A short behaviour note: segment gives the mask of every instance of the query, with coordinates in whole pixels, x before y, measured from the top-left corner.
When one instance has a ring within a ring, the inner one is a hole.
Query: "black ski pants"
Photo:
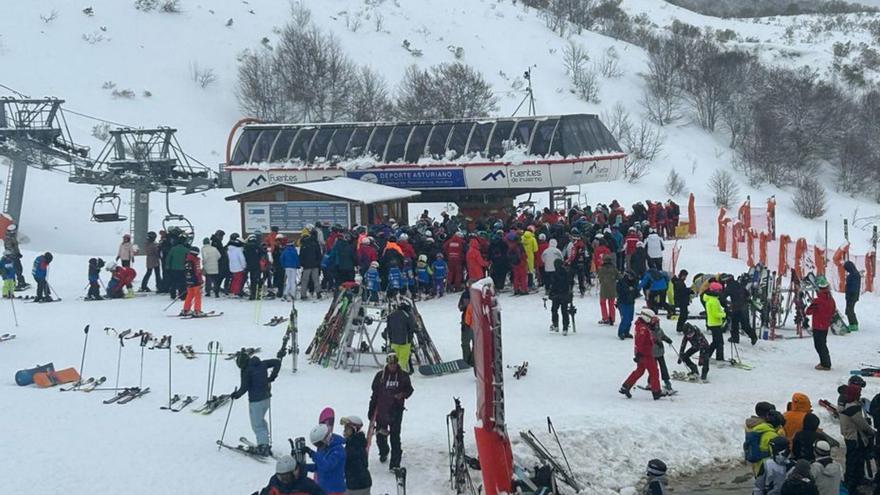
[[[847,298],[846,303],[846,307],[845,312],[849,325],[858,325],[858,320],[854,310],[857,301]]]
[[[22,286],[26,285],[26,281],[23,275],[23,267],[21,261],[22,256],[23,255],[19,254],[15,256],[13,262],[17,280],[17,285],[21,287]]]
[[[141,290],[146,290],[148,287],[148,283],[150,279],[152,274],[155,274],[156,284],[156,290],[158,291],[162,289],[162,278],[159,266],[155,266],[157,267],[147,268],[141,284]]]
[[[568,331],[570,320],[570,302],[568,299],[552,298],[551,315],[552,325],[558,328],[559,318],[558,312],[561,310],[562,314],[563,330]]]
[[[657,258],[648,258],[648,262],[647,263],[649,268],[653,268],[657,270],[662,270],[662,265],[663,259],[664,258],[661,257]]]
[[[35,299],[38,301],[51,299],[49,286],[46,278],[39,278],[35,279],[37,286]]]
[[[678,319],[676,325],[676,330],[679,334],[684,332],[684,326],[689,316],[689,310],[688,306],[680,306],[676,309],[678,309]]]
[[[864,479],[865,448],[856,440],[845,440],[846,452],[844,482],[849,492],[854,494],[858,493],[857,489]]]
[[[185,274],[183,270],[166,270],[166,279],[168,291],[171,299],[183,299],[186,293]]]
[[[389,468],[400,467],[402,455],[401,439],[400,439],[403,410],[400,410],[390,424],[386,425],[377,424],[377,430],[387,430],[389,434],[385,435],[377,431],[376,438],[379,451],[380,457],[384,457],[389,455],[389,436],[390,438],[390,457]]]
[[[709,363],[711,356],[710,349],[701,353],[697,347],[692,347],[680,356],[683,363],[689,368],[691,372],[695,374],[699,372],[697,365],[690,359],[693,355],[699,352],[699,356],[698,361],[702,369],[700,375],[702,379],[706,379],[710,368]]]
[[[658,364],[660,371],[662,380],[665,382],[670,380],[670,376],[668,370],[665,359],[665,356],[660,356],[655,358]]]
[[[508,270],[507,266],[499,266],[493,265],[491,269],[491,277],[497,291],[500,291],[504,289],[507,276]]]
[[[829,368],[831,367],[831,360],[829,351],[827,345],[827,340],[828,330],[818,330],[814,329],[812,335],[813,337],[814,347],[818,355],[822,366]]]
[[[738,343],[740,335],[739,332],[741,326],[743,331],[752,341],[756,341],[757,337],[754,330],[751,326],[749,320],[749,314],[747,309],[739,309],[730,313],[729,317],[731,325],[731,338],[733,342]]]
[[[723,326],[707,326],[707,327],[711,333],[712,339],[709,350],[711,355],[714,352],[716,360],[723,361],[724,359],[724,351]]]
[[[666,298],[667,292],[664,288],[664,290],[656,290],[658,291],[650,290],[648,292],[648,302],[647,300],[648,307],[656,313],[659,313],[659,309],[666,309],[667,313],[672,309],[667,305]]]
[[[258,293],[262,288],[262,274],[261,270],[257,266],[257,268],[248,269],[249,285],[249,299],[254,301],[257,297]]]
[[[462,358],[468,365],[472,366],[474,365],[473,346],[473,331],[470,327],[463,323],[461,325],[461,342]]]

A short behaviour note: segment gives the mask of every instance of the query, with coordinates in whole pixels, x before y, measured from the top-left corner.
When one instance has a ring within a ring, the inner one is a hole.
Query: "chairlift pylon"
[[[194,239],[195,233],[193,225],[184,215],[173,213],[170,209],[170,197],[171,187],[165,190],[166,198],[166,210],[167,214],[163,220],[162,224],[164,232],[169,232],[173,229],[176,229],[192,239]]]
[[[101,192],[95,199],[92,206],[92,215],[91,220],[98,223],[113,222],[120,222],[128,220],[126,216],[120,215],[121,201],[120,195],[115,192],[115,187],[108,192]]]

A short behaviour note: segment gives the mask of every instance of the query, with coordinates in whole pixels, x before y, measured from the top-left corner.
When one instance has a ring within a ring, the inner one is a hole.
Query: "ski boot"
[[[193,318],[197,318],[204,317],[205,315],[205,313],[201,311],[194,311],[190,314]]]
[[[625,386],[621,386],[619,390],[619,393],[626,396],[626,398],[631,399],[632,397],[632,393],[631,395],[630,389]]]
[[[699,378],[698,374],[693,372],[689,372],[686,377],[687,381],[692,382],[697,382]]]
[[[671,383],[669,380],[665,380],[664,383],[664,387],[663,385],[664,390],[668,392],[673,390],[673,388]]]
[[[704,384],[708,384],[709,382],[707,376],[701,376],[700,378],[700,382]]]
[[[181,310],[178,315],[180,317],[186,317],[191,315],[191,313],[190,312],[185,310]]]
[[[567,336],[568,334],[568,327],[563,327],[562,334],[563,336]]]
[[[559,330],[557,326],[555,325],[551,325],[550,327],[550,331],[553,332],[558,332]]]
[[[266,457],[270,457],[272,455],[271,448],[268,444],[262,444],[257,446],[255,453],[260,456]]]
[[[848,326],[848,332],[856,332],[860,329],[859,328],[858,324],[852,324]]]

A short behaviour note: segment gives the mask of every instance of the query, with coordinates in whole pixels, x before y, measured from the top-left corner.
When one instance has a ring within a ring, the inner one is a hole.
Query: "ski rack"
[[[447,415],[447,433],[449,457],[450,481],[450,485],[457,495],[478,495],[468,469],[464,447],[464,409],[461,407],[460,398],[453,398],[456,407]]]

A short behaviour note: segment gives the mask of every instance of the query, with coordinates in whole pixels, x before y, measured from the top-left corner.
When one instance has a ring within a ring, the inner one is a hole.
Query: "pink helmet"
[[[327,424],[332,427],[332,426],[335,421],[335,410],[329,407],[325,407],[321,412],[319,416],[319,424]]]
[[[712,292],[721,292],[723,289],[722,285],[718,282],[712,282],[711,284],[710,282],[708,289]]]

